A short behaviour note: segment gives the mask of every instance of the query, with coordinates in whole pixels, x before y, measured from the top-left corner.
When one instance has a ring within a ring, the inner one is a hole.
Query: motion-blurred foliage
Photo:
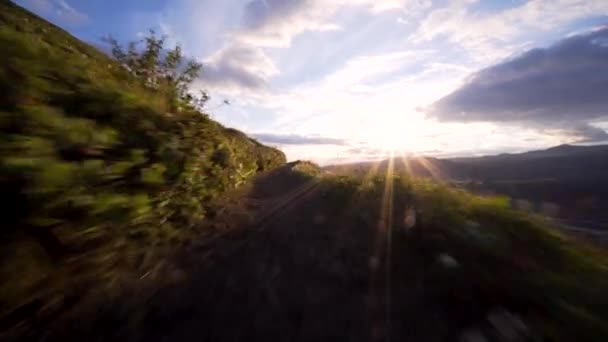
[[[453,186],[426,179],[413,179],[404,174],[372,174],[366,177],[345,172],[324,177],[329,197],[334,198],[346,192],[353,203],[353,210],[369,227],[377,222],[387,199],[393,201],[392,225],[393,277],[413,282],[420,291],[413,294],[417,301],[436,309],[438,305],[452,314],[450,319],[468,321],[483,320],[486,313],[493,308],[504,307],[518,313],[531,331],[530,341],[602,341],[608,334],[608,293],[608,253],[562,234],[547,220],[512,209],[507,197],[480,197]],[[455,264],[445,267],[437,258],[442,255],[449,257]],[[436,329],[444,329],[455,322],[437,323]],[[406,307],[412,303],[393,302],[394,307]],[[402,289],[396,288],[392,291],[413,292],[412,288]]]
[[[225,128],[191,105],[176,106],[176,102],[189,104],[181,82],[170,97],[165,89],[142,86],[141,77],[128,71],[124,66],[52,25],[6,0],[0,2],[0,96],[0,183],[5,197],[2,235],[3,253],[3,281],[13,277],[21,279],[18,283],[3,282],[1,302],[19,294],[8,290],[27,292],[35,282],[26,278],[33,274],[37,281],[44,278],[45,261],[36,266],[15,261],[13,252],[23,245],[34,245],[32,254],[46,255],[38,258],[55,262],[102,247],[116,246],[135,239],[146,245],[187,230],[205,217],[208,202],[220,194],[239,185],[257,172],[285,163],[283,152],[262,145],[240,132]]]

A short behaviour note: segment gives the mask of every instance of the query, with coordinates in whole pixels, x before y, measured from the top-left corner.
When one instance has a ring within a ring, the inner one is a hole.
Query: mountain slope
[[[114,279],[113,264],[140,265],[150,258],[156,247],[185,240],[191,229],[209,214],[211,201],[246,181],[257,173],[283,164],[286,158],[282,152],[265,146],[235,130],[225,128],[202,113],[192,110],[170,112],[167,97],[145,88],[112,59],[53,25],[6,0],[0,2],[0,89],[2,104],[0,111],[0,185],[6,198],[2,245],[3,266],[0,271],[3,283],[0,289],[0,313],[28,300],[26,294],[52,289],[50,277],[69,260],[80,259],[99,278]]]
[[[548,222],[511,210],[506,199],[475,197],[463,191],[423,180],[413,181],[399,175],[374,174],[366,178],[349,175],[325,175],[311,166],[292,163],[256,178],[249,188],[223,204],[224,213],[206,224],[222,224],[222,229],[200,237],[184,248],[161,269],[143,269],[140,277],[118,297],[93,292],[85,304],[57,312],[48,308],[18,327],[25,330],[22,340],[34,340],[41,336],[47,341],[83,340],[93,336],[99,340],[160,341],[325,340],[373,341],[400,340],[423,341],[476,341],[471,335],[484,336],[486,341],[603,341],[608,335],[607,254],[552,231]],[[160,280],[172,280],[163,286]]]

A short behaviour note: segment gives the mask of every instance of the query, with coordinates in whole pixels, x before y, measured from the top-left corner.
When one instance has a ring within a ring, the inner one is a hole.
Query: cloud
[[[508,56],[520,47],[521,42],[516,43],[517,39],[531,39],[539,32],[548,32],[561,27],[576,20],[591,16],[608,15],[608,2],[604,0],[538,0],[526,1],[521,5],[502,11],[487,12],[473,9],[478,0],[451,0],[446,7],[436,9],[430,12],[420,24],[416,32],[409,37],[414,41],[419,42],[445,36],[450,41],[466,49],[474,59],[485,61],[493,61]]]
[[[232,44],[218,51],[205,61],[203,71],[201,75],[201,80],[205,85],[216,89],[220,88],[224,90],[235,88],[244,88],[248,90],[262,90],[268,87],[268,79],[274,75],[278,74],[278,70],[272,60],[259,48],[242,44]]]
[[[356,161],[357,160],[361,161],[368,160],[374,160],[384,158],[389,155],[388,151],[385,149],[376,148],[371,146],[357,146],[359,147],[354,147],[344,150],[341,156],[344,157],[348,157],[348,159]]]
[[[249,0],[245,2],[234,0],[227,0],[218,5],[212,4],[207,0],[178,0],[177,4],[169,6],[160,16],[161,31],[175,42],[188,42],[186,53],[203,62],[204,68],[197,87],[242,94],[267,90],[270,78],[279,74],[279,70],[270,56],[269,47],[288,48],[296,35],[306,32],[339,30],[340,28],[334,21],[336,13],[346,8],[359,8],[373,14],[383,13],[387,11],[406,8],[411,11],[417,8],[425,8],[429,6],[428,0]]]
[[[572,126],[554,130],[547,130],[546,133],[557,135],[570,136],[577,140],[576,141],[581,143],[590,142],[599,142],[608,141],[608,133],[601,128],[584,123],[577,123]]]
[[[343,67],[336,70],[319,80],[302,84],[260,101],[257,105],[265,107],[267,111],[282,114],[274,119],[273,126],[289,132],[317,132],[322,135],[331,136],[336,127],[340,127],[340,132],[361,140],[365,140],[382,145],[389,139],[398,139],[389,135],[400,135],[413,146],[418,136],[428,133],[430,126],[423,123],[424,115],[414,110],[417,106],[425,106],[438,98],[438,94],[445,94],[454,89],[466,73],[459,68],[431,63],[426,65],[435,52],[431,50],[398,50],[380,54],[375,54],[355,57],[344,62]],[[455,81],[445,82],[446,77]]]
[[[462,87],[431,105],[426,111],[427,115],[442,121],[469,122],[512,122],[528,124],[547,131],[558,131],[585,140],[607,140],[604,131],[589,124],[592,122],[608,117],[608,38],[608,27],[581,35],[569,37],[546,49],[534,49],[510,60],[482,70],[472,75]]]
[[[332,17],[341,9],[348,7],[361,7],[374,14],[402,8],[408,5],[408,10],[412,11],[416,7],[426,8],[429,4],[425,1],[415,0],[250,0],[245,7],[243,14],[243,28],[234,35],[238,40],[259,46],[274,47],[286,47],[290,45],[293,37],[301,33],[309,31],[318,32],[340,30],[339,26],[331,22]]]
[[[306,136],[291,134],[287,135],[266,133],[261,133],[257,134],[252,134],[253,137],[259,140],[264,143],[270,144],[293,145],[347,145],[347,142],[345,140],[326,137],[316,136]]]
[[[79,25],[84,23],[88,21],[89,19],[87,15],[83,13],[76,10],[64,0],[55,0],[56,7],[55,12],[58,17],[64,22],[69,25]]]
[[[377,82],[386,81],[387,76],[392,76],[402,68],[406,67],[410,67],[415,64],[423,61],[435,52],[434,50],[402,50],[378,55],[369,55],[356,57],[346,62],[344,66],[326,77],[324,81],[326,84],[338,89],[361,90],[363,85],[368,82]]]
[[[234,36],[237,40],[258,46],[275,47],[285,47],[289,46],[293,37],[298,34],[307,31],[326,31],[340,29],[335,25],[327,22],[335,10],[331,3],[321,7],[321,1],[311,0],[251,0],[244,8],[242,27]]]
[[[85,14],[77,10],[64,0],[23,0],[24,3],[43,15],[50,16],[52,20],[59,22],[61,24],[69,26],[77,26],[85,24],[89,21],[89,17]]]

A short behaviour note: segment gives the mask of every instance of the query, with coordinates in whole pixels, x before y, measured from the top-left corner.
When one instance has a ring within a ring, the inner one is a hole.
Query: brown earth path
[[[383,341],[403,340],[446,341],[457,339],[465,322],[459,320],[460,309],[452,311],[426,294],[425,276],[436,264],[436,251],[421,250],[394,231],[392,244],[402,247],[389,249],[391,228],[398,228],[406,204],[402,195],[394,198],[390,187],[373,202],[361,202],[356,193],[340,194],[335,185],[324,182],[323,177],[310,178],[292,170],[292,163],[260,177],[249,187],[227,197],[221,211],[206,223],[216,227],[187,246],[181,249],[160,273],[141,276],[142,285],[132,287],[116,298],[96,298],[92,305],[82,305],[86,309],[72,310],[49,323],[41,324],[27,340],[62,341],[84,340],[89,341]],[[168,284],[158,285],[163,278],[177,278]]]
[[[338,201],[327,193],[327,185],[317,178],[310,178],[291,170],[294,164],[289,164],[257,179],[249,189],[237,192],[226,200],[226,207],[211,221],[223,223],[223,228],[200,238],[178,253],[167,273],[178,273],[180,280],[161,288],[143,289],[132,294],[130,299],[108,299],[107,303],[96,303],[94,309],[67,314],[42,329],[35,338],[48,341],[93,340],[168,341],[313,341],[334,339],[354,341],[369,341],[381,337],[384,321],[381,295],[371,290],[370,254],[373,250],[374,226],[360,220],[359,213],[346,206],[346,201]],[[380,269],[377,260],[371,269]]]

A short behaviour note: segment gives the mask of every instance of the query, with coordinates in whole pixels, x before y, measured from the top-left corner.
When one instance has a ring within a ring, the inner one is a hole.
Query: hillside
[[[604,171],[608,169],[608,146],[581,146],[561,145],[550,149],[519,154],[509,154],[477,158],[452,159],[461,175],[467,175],[465,186],[471,190],[483,193],[500,193],[519,200],[521,206],[557,218],[568,225],[604,231],[608,231],[608,174]]]
[[[161,268],[143,269],[121,295],[110,295],[98,289],[91,290],[82,304],[56,308],[52,306],[32,319],[26,319],[9,336],[21,340],[63,341],[84,339],[145,341],[168,340],[192,341],[281,340],[319,341],[334,338],[356,341],[413,340],[448,341],[539,341],[598,341],[608,337],[607,254],[556,233],[547,222],[510,209],[506,199],[475,197],[461,190],[397,174],[373,174],[367,177],[324,174],[310,164],[291,163],[262,176],[222,202],[223,213],[203,225],[208,232],[185,246]]]
[[[52,25],[5,0],[0,1],[0,88],[4,102],[0,114],[0,184],[5,194],[0,271],[0,341],[342,341],[461,341],[465,342],[598,341],[608,340],[608,252],[558,232],[549,220],[513,209],[507,197],[477,196],[443,181],[460,162],[422,159],[408,163],[397,160],[356,168],[340,167],[329,172],[310,162],[285,163],[284,153],[261,144],[241,132],[224,127],[190,106],[175,106],[176,100],[147,87],[115,61]]]
[[[35,295],[53,288],[49,283],[66,281],[56,274],[78,260],[78,268],[91,270],[91,275],[103,282],[112,282],[118,275],[115,265],[138,268],[161,255],[166,247],[188,240],[194,226],[210,214],[212,201],[222,194],[237,187],[257,173],[284,164],[285,158],[282,152],[265,146],[235,130],[226,128],[194,109],[169,112],[170,104],[165,96],[145,88],[117,62],[62,30],[6,0],[0,2],[0,89],[2,100],[0,115],[0,138],[3,144],[0,159],[0,183],[5,197],[2,236],[2,258],[0,296],[0,315],[34,299]]]

